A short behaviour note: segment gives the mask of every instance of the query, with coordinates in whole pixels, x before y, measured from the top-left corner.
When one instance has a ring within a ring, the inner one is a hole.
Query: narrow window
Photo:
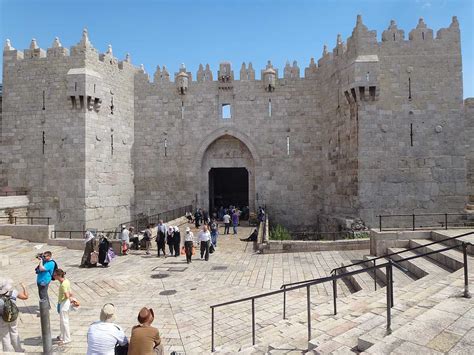
[[[166,158],[167,156],[167,140],[165,137],[164,142],[164,154]]]
[[[222,108],[221,106],[222,112],[222,119],[230,119],[231,117],[231,105],[229,104],[222,104]]]
[[[45,143],[46,145],[45,138],[45,131],[42,131],[42,153],[44,156],[45,152]]]
[[[356,103],[357,101],[357,100],[355,88],[351,88],[351,93],[353,98]]]
[[[181,119],[184,119],[184,101],[182,101],[181,104]]]
[[[81,109],[85,108],[84,107],[84,96],[79,96],[80,106]]]
[[[408,81],[408,99],[410,100],[412,99],[411,88],[411,79],[409,76]]]
[[[272,104],[271,99],[269,99],[268,104],[268,116],[271,117],[272,115]]]
[[[71,99],[72,109],[76,109],[77,107],[76,101],[76,97],[74,96],[70,96]]]
[[[112,95],[110,105],[110,112],[112,116],[114,113],[114,98]]]
[[[413,125],[411,122],[410,127],[410,145],[413,146],[413,135],[414,137],[413,129]]]
[[[369,86],[369,95],[371,100],[373,101],[375,100],[376,92],[376,86]]]
[[[367,72],[366,75],[366,81],[370,81],[370,72]]]
[[[396,36],[394,32],[393,34],[393,41],[397,40],[396,39]]]
[[[94,84],[94,94],[96,91],[96,84]]]
[[[290,153],[290,138],[291,137],[287,136],[287,154],[289,157]]]
[[[361,86],[359,88],[359,96],[362,101],[365,100],[365,87]]]
[[[114,153],[114,136],[115,135],[111,134],[111,154],[113,157]]]
[[[420,33],[422,34],[422,40],[424,40],[425,39],[424,32]]]
[[[75,91],[77,91],[77,82],[75,82]]]
[[[43,89],[42,96],[42,110],[45,110],[45,92]]]

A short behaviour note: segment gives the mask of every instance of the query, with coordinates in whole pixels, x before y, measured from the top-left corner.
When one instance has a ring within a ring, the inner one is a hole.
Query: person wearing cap
[[[188,264],[192,262],[192,253],[194,242],[194,236],[189,227],[185,228],[184,244],[186,256],[186,260]]]
[[[5,322],[2,317],[5,299],[10,298],[14,303],[18,299],[24,300],[28,299],[28,293],[24,285],[21,283],[22,291],[20,292],[13,288],[13,281],[10,279],[0,278],[0,340],[2,344],[3,352],[24,352],[25,350],[21,348],[20,341],[20,337],[17,328],[17,319],[12,322]]]
[[[127,251],[129,250],[130,246],[130,233],[126,225],[122,225],[121,238],[122,246],[121,250],[122,250],[123,255],[127,255]]]
[[[122,328],[114,323],[116,318],[115,314],[116,312],[113,304],[108,303],[102,307],[100,315],[100,320],[91,324],[88,330],[87,337],[88,348],[87,349],[87,355],[114,355],[116,345],[124,346],[128,344],[128,340]]]
[[[173,241],[174,239],[174,247],[175,257],[177,257],[181,254],[180,253],[181,235],[178,226],[174,226]]]
[[[140,311],[137,318],[138,318],[139,325],[134,326],[132,329],[128,352],[128,355],[155,355],[157,354],[161,355],[165,352],[160,338],[158,329],[151,326],[151,325],[154,320],[154,314],[153,309],[144,307]]]
[[[198,238],[200,242],[200,251],[201,259],[205,258],[206,261],[210,260],[209,259],[209,252],[210,242],[211,236],[209,231],[208,230],[208,225],[204,224],[198,236]]]

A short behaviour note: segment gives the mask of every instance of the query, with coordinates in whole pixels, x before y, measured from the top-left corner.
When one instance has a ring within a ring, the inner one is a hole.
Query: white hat
[[[109,303],[107,304],[106,304],[102,307],[100,315],[100,320],[103,322],[113,323],[115,320],[116,319],[115,314],[115,306]]]
[[[186,233],[189,233],[191,231],[189,227],[185,227],[187,228],[185,229]]]
[[[1,279],[0,282],[0,294],[5,294],[9,292],[13,289],[13,281],[10,279]]]

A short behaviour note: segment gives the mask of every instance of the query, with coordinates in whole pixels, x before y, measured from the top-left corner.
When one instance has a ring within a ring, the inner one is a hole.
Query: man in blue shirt
[[[37,257],[39,260],[39,264],[35,270],[37,274],[37,283],[40,301],[47,301],[49,308],[51,308],[48,293],[48,288],[50,283],[52,279],[56,264],[54,260],[52,260],[52,253],[49,251],[45,251],[42,255]]]

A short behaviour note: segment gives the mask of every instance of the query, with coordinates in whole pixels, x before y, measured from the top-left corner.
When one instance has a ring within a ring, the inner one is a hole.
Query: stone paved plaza
[[[128,256],[118,256],[108,268],[82,269],[78,268],[82,252],[56,247],[43,246],[42,250],[51,249],[60,267],[65,269],[72,284],[72,292],[81,302],[80,310],[69,314],[73,341],[71,345],[58,350],[70,353],[85,353],[87,327],[98,318],[101,306],[110,301],[118,310],[117,323],[124,327],[128,335],[135,324],[138,311],[142,306],[152,307],[156,313],[155,325],[159,328],[167,351],[177,350],[191,354],[210,353],[210,313],[209,305],[276,289],[283,283],[325,276],[335,267],[350,260],[359,258],[369,251],[322,252],[258,255],[253,252],[253,244],[239,241],[235,236],[219,236],[217,251],[211,255],[209,263],[199,259],[198,254],[190,265],[186,264],[184,256],[179,257],[157,258],[154,253],[149,257],[142,251],[134,251]],[[2,266],[2,273],[14,279],[16,285],[23,281],[31,292],[28,301],[19,301],[21,316],[19,327],[27,352],[41,352],[40,321],[36,314],[38,309],[38,298],[35,283],[35,244],[3,237],[0,241],[0,253],[10,255],[10,261],[13,265]],[[216,345],[224,345],[230,342],[250,343],[251,339],[250,302],[239,305],[226,307],[216,310]],[[275,296],[256,302],[257,316],[257,329],[281,320],[282,314],[282,296]],[[294,292],[288,295],[288,315],[296,314],[305,309],[305,293]],[[320,285],[312,289],[313,300],[318,303],[328,301],[331,290],[331,285]],[[59,316],[52,310],[51,318],[53,337],[59,332]],[[246,227],[239,229],[238,238],[247,237],[253,229]],[[339,296],[351,294],[345,284],[339,283]],[[50,296],[53,302],[57,296],[57,283],[50,286]]]

